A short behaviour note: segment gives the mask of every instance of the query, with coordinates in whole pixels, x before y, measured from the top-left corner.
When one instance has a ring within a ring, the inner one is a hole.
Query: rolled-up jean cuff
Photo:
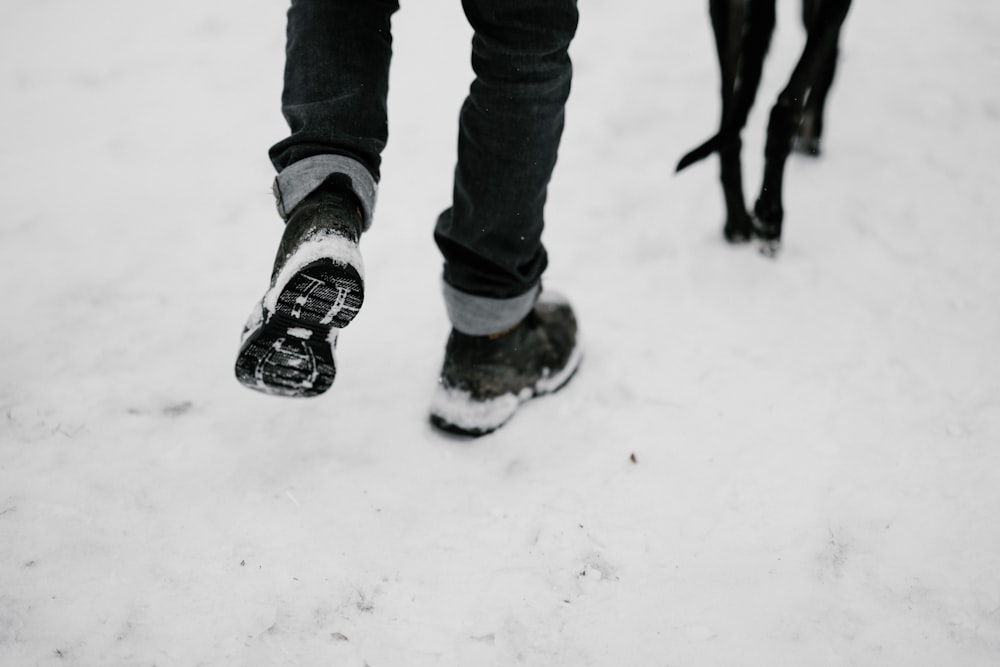
[[[502,299],[477,296],[460,291],[443,282],[444,299],[449,319],[455,329],[468,335],[478,336],[489,335],[502,332],[514,326],[527,316],[536,303],[540,290],[540,285],[517,297]]]
[[[274,183],[274,192],[279,215],[285,220],[297,204],[317,188],[333,174],[343,174],[350,180],[351,186],[361,205],[364,219],[363,230],[367,231],[371,224],[377,191],[377,184],[369,171],[359,162],[349,157],[337,155],[317,155],[296,162],[283,169],[277,176]]]

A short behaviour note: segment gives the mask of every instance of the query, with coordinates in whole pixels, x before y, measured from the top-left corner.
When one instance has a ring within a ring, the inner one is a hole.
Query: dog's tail
[[[693,164],[740,141],[740,132],[746,123],[750,105],[746,99],[741,99],[734,119],[725,122],[719,132],[683,156],[676,166],[675,174]]]
[[[690,166],[706,158],[710,155],[718,151],[721,145],[721,134],[717,133],[706,141],[683,156],[676,166],[675,174]]]

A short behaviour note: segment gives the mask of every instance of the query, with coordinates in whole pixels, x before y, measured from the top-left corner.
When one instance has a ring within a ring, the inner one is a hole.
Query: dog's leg
[[[835,49],[839,31],[850,5],[850,0],[824,0],[819,7],[814,30],[810,32],[802,54],[787,85],[779,95],[770,115],[765,148],[764,178],[759,197],[754,208],[754,219],[755,233],[762,241],[761,249],[764,254],[774,255],[780,247],[783,217],[782,194],[784,167],[792,146],[792,139],[798,129],[801,119],[804,98],[830,55]]]
[[[821,142],[824,124],[826,101],[835,75],[839,54],[839,35],[842,25],[836,25],[833,49],[827,56],[817,72],[816,78],[806,96],[805,105],[793,147],[796,151],[807,155],[818,156],[821,152]],[[823,0],[803,0],[803,21],[807,34],[817,29],[817,19],[819,7]]]
[[[720,178],[726,210],[724,237],[731,243],[749,242],[753,235],[752,221],[747,209],[743,186],[741,155],[742,142],[740,134],[746,117],[739,119],[738,96],[745,10],[745,0],[710,0],[710,10],[721,74],[721,114],[717,148],[720,160]]]
[[[756,96],[760,81],[764,57],[768,49],[774,25],[774,0],[710,0],[710,10],[722,76],[722,110],[718,140],[718,151],[720,158],[720,176],[726,207],[726,218],[723,231],[726,239],[733,243],[748,242],[753,236],[752,218],[747,211],[744,194],[741,155],[742,144],[741,133]]]

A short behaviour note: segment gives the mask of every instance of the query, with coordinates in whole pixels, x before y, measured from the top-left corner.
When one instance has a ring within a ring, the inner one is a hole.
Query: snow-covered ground
[[[583,6],[568,124],[548,210],[549,284],[573,297],[588,346],[584,366],[563,393],[526,406],[501,432],[473,442],[442,438],[425,419],[448,328],[439,292],[439,259],[430,234],[435,216],[449,201],[458,108],[470,79],[467,29],[457,0],[406,1],[397,17],[388,147],[375,225],[363,243],[369,281],[366,308],[340,339],[338,380],[327,396],[300,402],[257,395],[236,384],[231,369],[243,320],[266,286],[280,227],[269,193],[268,147],[286,132],[279,112],[284,2],[6,0],[0,7],[0,587],[0,665],[648,666],[791,665],[989,666],[1000,664],[1000,202],[997,185],[1000,146],[1000,3],[857,1],[845,27],[841,72],[832,97],[824,158],[789,163],[785,250],[776,262],[721,242],[722,208],[714,159],[674,177],[675,160],[715,128],[717,78],[704,2],[588,0]],[[796,1],[783,0],[763,97],[774,96],[802,40]],[[758,183],[767,102],[761,98],[746,136],[748,192]]]

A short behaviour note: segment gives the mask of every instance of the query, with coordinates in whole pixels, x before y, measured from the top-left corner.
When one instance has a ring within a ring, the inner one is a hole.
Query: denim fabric
[[[572,72],[568,49],[578,23],[577,0],[463,0],[464,11],[473,29],[472,64],[476,76],[460,114],[457,161],[452,205],[439,216],[433,235],[444,259],[445,300],[453,325],[467,333],[491,333],[508,328],[524,317],[533,306],[548,259],[541,239],[546,196],[564,124],[564,107],[569,94]],[[285,80],[281,106],[292,133],[269,152],[278,175],[279,208],[295,204],[279,198],[289,193],[307,193],[324,179],[312,167],[323,164],[330,173],[347,173],[345,168],[318,156],[340,156],[368,170],[374,184],[379,180],[380,157],[388,136],[386,101],[391,50],[390,16],[399,8],[397,0],[293,0],[288,15]],[[311,168],[294,166],[304,160]],[[421,11],[419,2],[409,10]]]
[[[564,107],[569,93],[572,71],[567,49],[578,25],[576,3],[568,0],[466,0],[463,4],[475,33],[472,44],[472,65],[477,76],[461,109],[453,205],[439,217],[434,236],[445,259],[444,281],[453,287],[483,297],[507,298],[526,293],[537,285],[548,261],[541,238],[544,222],[543,210],[564,124]]]
[[[386,103],[391,48],[390,16],[399,8],[397,0],[292,0],[287,18],[286,49],[282,111],[291,131],[288,137],[271,148],[270,157],[279,173],[295,162],[318,155],[333,154],[353,158],[367,168],[376,183],[379,179],[380,156],[388,137]]]

